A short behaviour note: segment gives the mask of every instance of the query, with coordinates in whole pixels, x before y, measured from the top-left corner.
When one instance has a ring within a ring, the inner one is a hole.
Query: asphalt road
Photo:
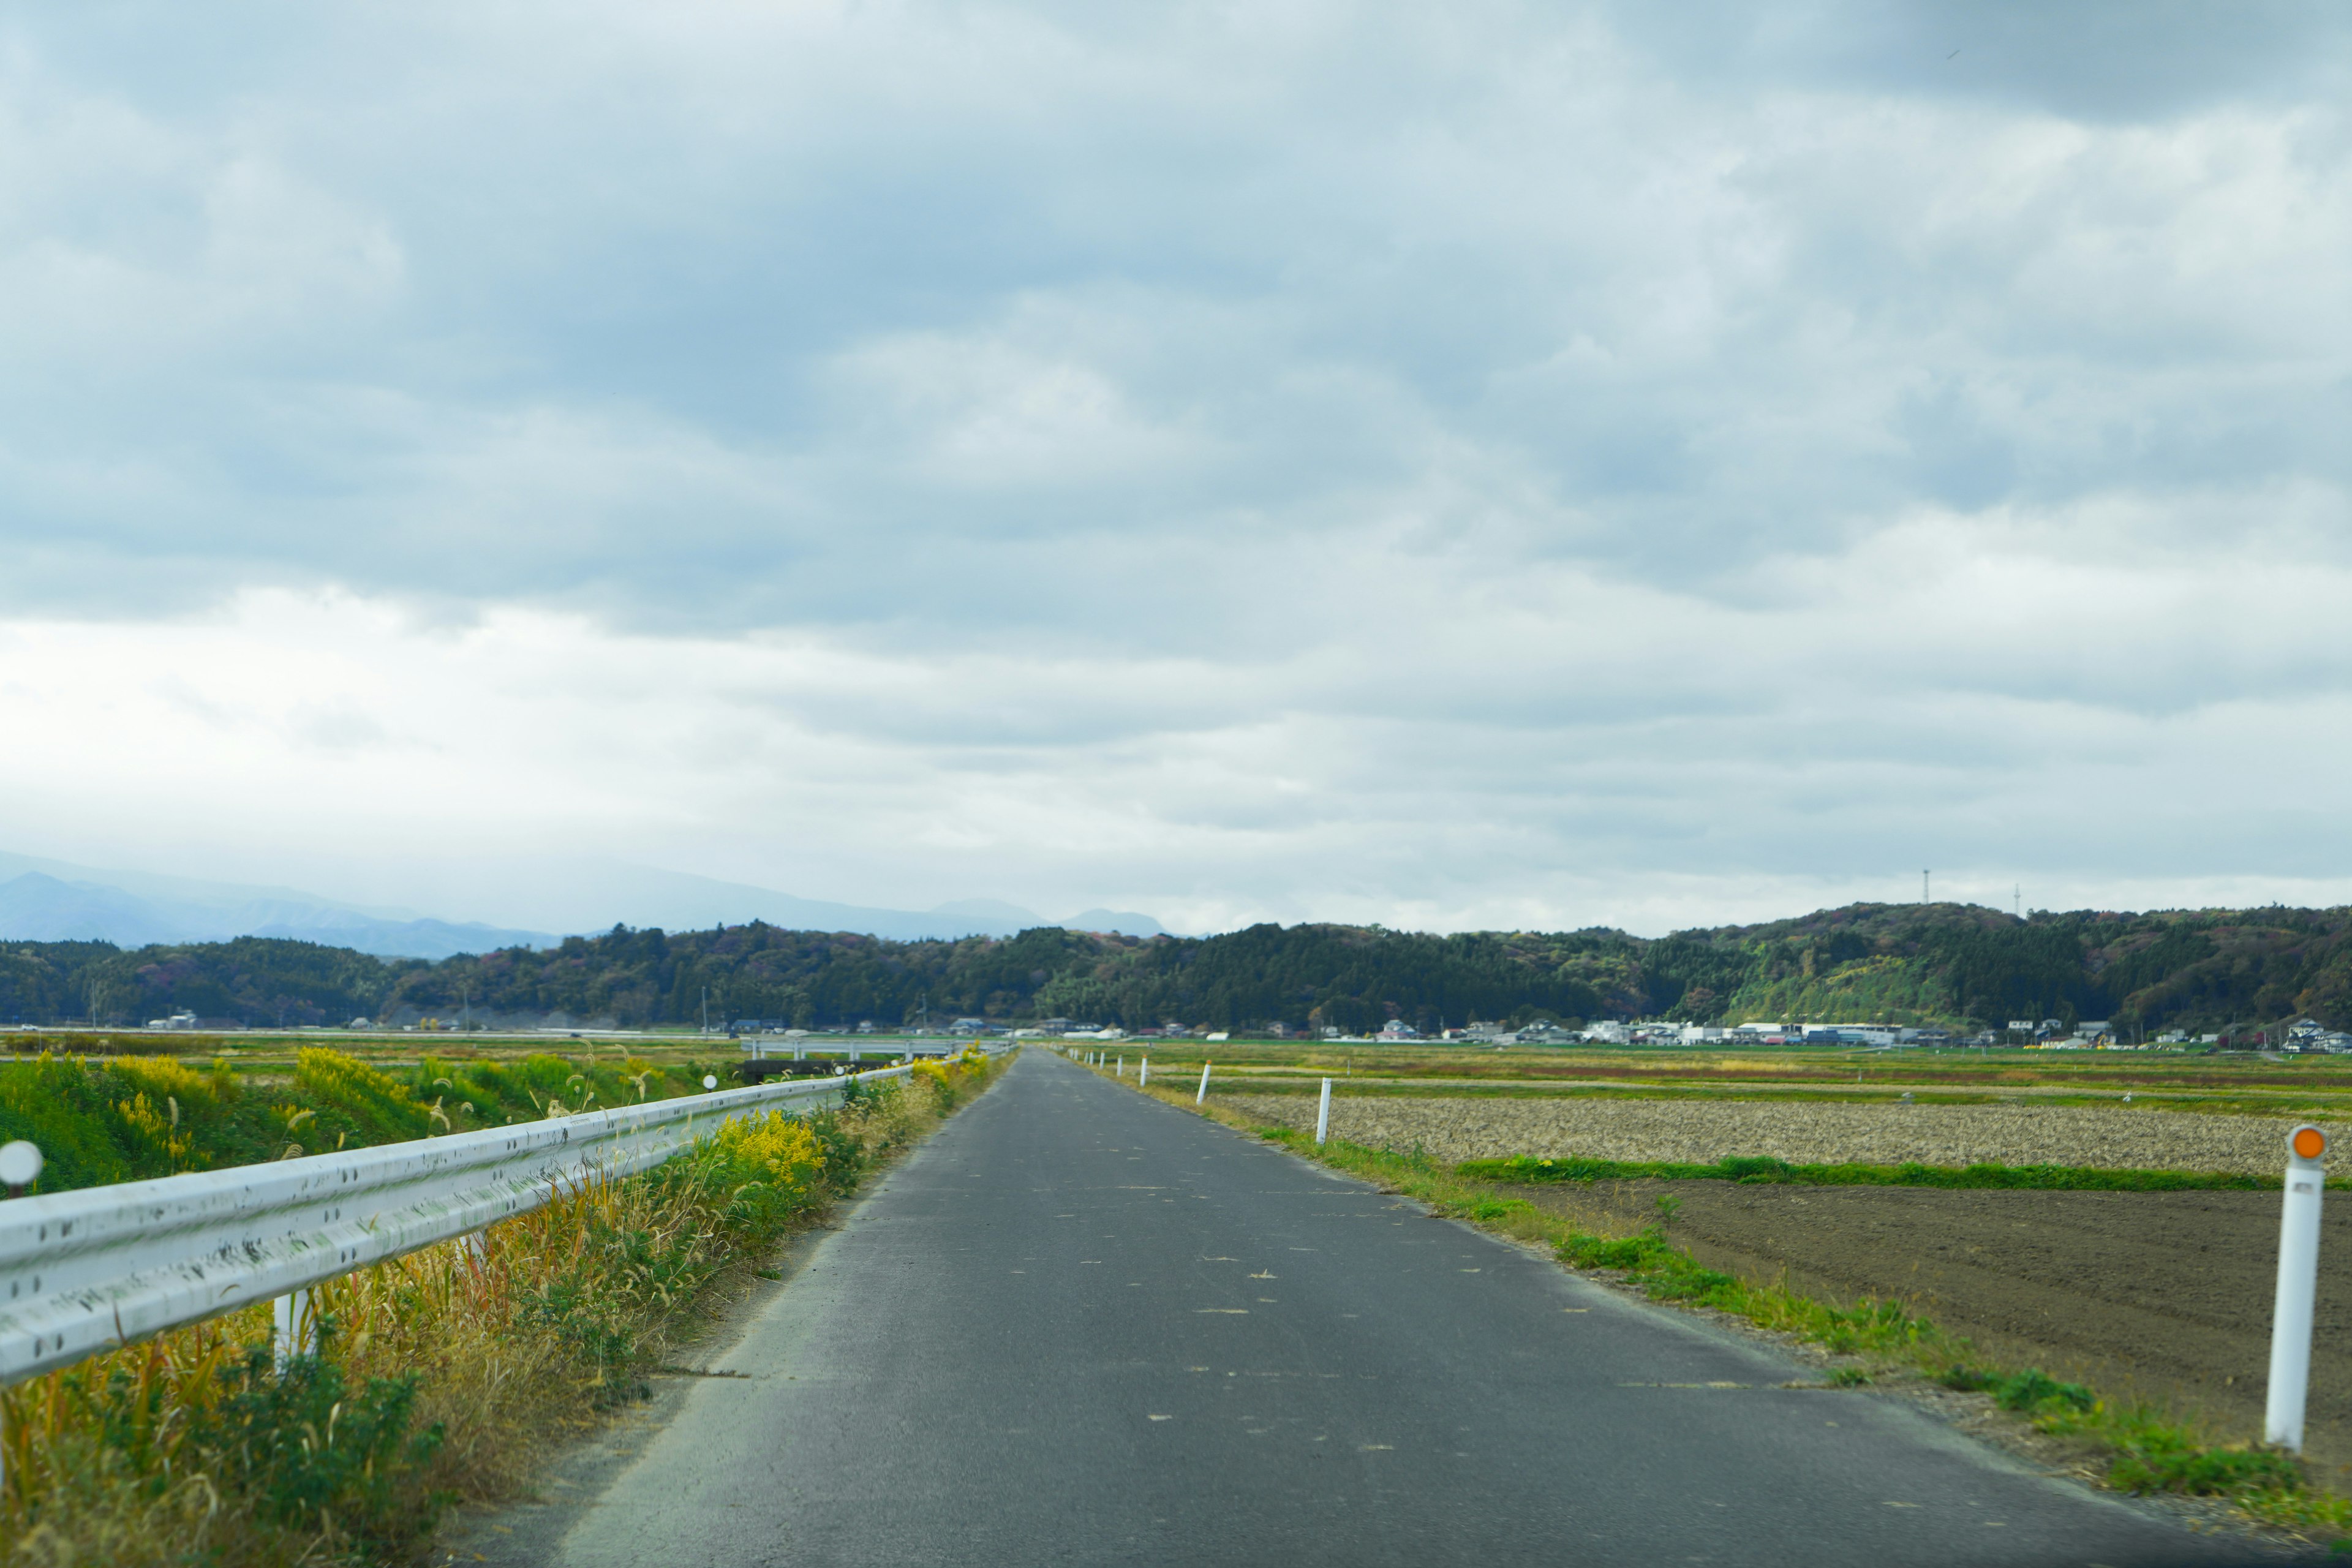
[[[1621,1300],[1525,1253],[1034,1052],[887,1179],[714,1368],[741,1375],[698,1380],[677,1412],[551,1547],[565,1568],[667,1563],[833,1565],[1721,1563],[1832,1565],[2203,1564],[2279,1559],[2196,1535],[2147,1510],[2033,1474],[1895,1403],[1862,1394],[1781,1388],[1802,1369],[1681,1314]]]

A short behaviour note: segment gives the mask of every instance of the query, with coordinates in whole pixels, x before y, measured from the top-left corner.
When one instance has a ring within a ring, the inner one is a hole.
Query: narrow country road
[[[1800,1369],[1678,1313],[1625,1301],[1528,1255],[1034,1051],[884,1182],[753,1325],[681,1407],[550,1548],[563,1568],[638,1568],[650,1563],[836,1565],[1736,1563],[1766,1565],[2201,1564],[2279,1558],[2196,1535],[2139,1508],[2028,1473],[1889,1400],[1783,1386]]]

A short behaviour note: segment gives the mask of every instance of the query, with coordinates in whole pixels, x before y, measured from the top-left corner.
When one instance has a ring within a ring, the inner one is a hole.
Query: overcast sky
[[[0,21],[0,849],[415,902],[447,918],[517,918],[502,864],[577,852],[873,905],[994,896],[1055,913],[1107,903],[1192,930],[1322,917],[1427,928],[1707,925],[1919,891],[2035,908],[2352,899],[2352,37],[2342,5],[1754,5],[426,4],[5,5]]]

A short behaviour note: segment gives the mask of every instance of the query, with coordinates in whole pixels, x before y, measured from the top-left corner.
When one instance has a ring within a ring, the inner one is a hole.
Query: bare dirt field
[[[1727,1156],[1773,1156],[1793,1163],[2044,1163],[2277,1174],[2283,1168],[2290,1120],[2105,1106],[1851,1104],[1718,1100],[1538,1100],[1473,1095],[1335,1098],[1330,1134],[1356,1142],[1403,1151],[1419,1148],[1445,1162],[1520,1155],[1708,1163]],[[1313,1127],[1317,1101],[1306,1095],[1229,1094],[1213,1098],[1245,1115],[1305,1130]],[[2330,1124],[2330,1141],[2341,1140],[2348,1129]]]
[[[1660,1195],[1681,1199],[1667,1233],[1703,1263],[1759,1283],[1784,1277],[1790,1287],[1823,1300],[1903,1299],[2003,1365],[2037,1365],[2117,1397],[2206,1415],[2238,1438],[2259,1436],[2264,1395],[2280,1196],[2255,1192],[2087,1193],[1755,1185],[1707,1181],[1514,1186],[1512,1194],[1585,1221],[1606,1217],[1621,1228],[1654,1219]],[[2308,1443],[2311,1457],[2352,1480],[2352,1200],[2330,1198],[2323,1242]]]

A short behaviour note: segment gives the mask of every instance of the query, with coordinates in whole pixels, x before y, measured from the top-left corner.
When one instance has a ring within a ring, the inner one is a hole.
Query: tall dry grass
[[[752,1263],[985,1084],[994,1068],[975,1054],[811,1118],[745,1117],[657,1170],[622,1181],[588,1181],[472,1238],[423,1250],[324,1285],[311,1297],[321,1330],[317,1352],[275,1366],[266,1304],[127,1347],[1,1393],[7,1473],[0,1496],[0,1563],[53,1568],[205,1563],[240,1568],[406,1561],[419,1550],[441,1505],[515,1496],[551,1450],[639,1390],[701,1288],[725,1268]]]

